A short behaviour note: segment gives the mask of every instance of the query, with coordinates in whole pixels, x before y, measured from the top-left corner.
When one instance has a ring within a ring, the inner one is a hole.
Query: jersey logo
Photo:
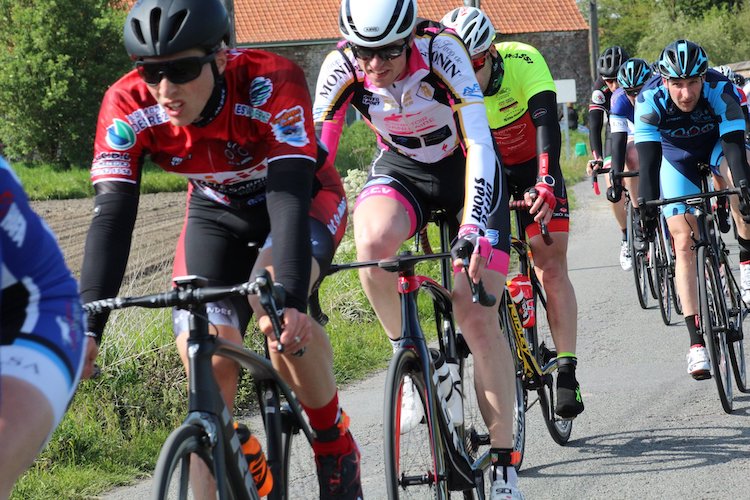
[[[120,151],[124,151],[134,146],[136,141],[136,136],[132,127],[125,121],[115,118],[110,126],[106,130],[106,143],[113,149]]]
[[[0,226],[7,234],[10,240],[20,249],[25,239],[27,227],[27,222],[14,200],[12,193],[8,191],[2,195],[2,201],[3,205],[10,203],[7,209],[2,206],[3,218],[0,222]]]
[[[270,97],[273,91],[273,84],[270,79],[263,77],[256,77],[251,84],[249,93],[250,105],[254,107],[259,107],[264,105]]]
[[[477,83],[470,87],[466,86],[463,90],[462,95],[465,97],[474,97],[483,98],[483,94],[480,88],[478,83]]]
[[[603,92],[599,90],[595,90],[592,94],[592,98],[591,98],[593,103],[596,104],[602,105],[606,102],[606,98]]]
[[[421,98],[429,101],[433,100],[435,91],[433,87],[425,82],[421,82],[419,88],[417,92],[417,96]]]
[[[305,121],[303,108],[299,105],[292,108],[284,110],[277,114],[270,123],[276,140],[282,143],[286,143],[296,147],[302,147],[306,145],[310,142],[309,138],[305,129]]]

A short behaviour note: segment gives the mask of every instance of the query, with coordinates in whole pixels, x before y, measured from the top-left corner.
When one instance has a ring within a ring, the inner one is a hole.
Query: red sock
[[[316,455],[346,454],[350,452],[353,446],[351,435],[347,432],[348,428],[348,418],[341,410],[339,406],[337,392],[330,402],[322,407],[313,409],[303,405],[302,406],[308,417],[312,428],[321,439],[316,438],[313,442],[312,446]]]

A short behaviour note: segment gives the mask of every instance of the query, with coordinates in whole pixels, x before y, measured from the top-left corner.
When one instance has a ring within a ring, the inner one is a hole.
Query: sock
[[[316,432],[316,438],[313,442],[312,447],[316,455],[346,454],[352,450],[353,442],[350,434],[344,430],[348,429],[348,418],[341,409],[339,405],[337,391],[330,402],[322,407],[314,409],[301,404],[309,419],[311,428]],[[343,418],[344,429],[341,428],[340,424]]]
[[[400,343],[402,339],[400,338],[395,340],[389,338],[389,340],[392,346],[393,352],[396,352],[400,345]]]
[[[689,333],[690,339],[690,343],[691,347],[695,345],[705,346],[705,342],[702,333],[698,329],[698,322],[699,320],[698,315],[692,315],[688,316],[685,316],[685,320],[687,328]]]
[[[507,448],[490,448],[490,456],[493,474],[492,479],[498,479],[502,478],[506,484],[515,487],[518,481],[517,472],[513,464],[513,455],[519,453]]]

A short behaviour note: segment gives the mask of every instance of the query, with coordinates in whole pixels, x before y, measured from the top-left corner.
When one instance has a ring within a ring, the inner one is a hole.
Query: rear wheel
[[[740,289],[730,270],[732,269],[725,253],[722,257],[722,266],[727,272],[729,299],[728,305],[731,329],[728,340],[728,348],[736,385],[740,391],[745,393],[750,392],[748,385],[747,369],[750,356],[750,349],[746,349],[745,334],[750,334],[750,311],[747,304],[743,302]]]
[[[542,293],[538,280],[534,277],[535,307],[535,325],[531,328],[525,329],[527,340],[540,367],[544,366],[556,357],[547,317],[546,300]],[[542,376],[537,392],[545,424],[552,438],[557,444],[562,445],[567,443],[571,435],[573,422],[559,417],[554,411],[556,399],[555,389],[556,385],[557,371],[555,370],[550,373]]]
[[[731,371],[726,335],[727,320],[721,279],[712,257],[707,251],[707,247],[701,246],[698,250],[698,281],[699,289],[701,329],[704,335],[710,357],[712,371],[724,412],[731,413],[733,405]]]
[[[669,261],[666,252],[664,237],[663,233],[659,230],[657,236],[652,244],[653,256],[652,264],[655,271],[655,280],[658,300],[662,319],[665,325],[670,325],[672,314],[672,281],[670,274]]]

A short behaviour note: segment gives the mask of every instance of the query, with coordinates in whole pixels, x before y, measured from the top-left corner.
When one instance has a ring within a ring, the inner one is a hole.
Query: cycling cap
[[[365,47],[381,47],[406,38],[410,36],[416,23],[416,18],[417,7],[416,0],[342,0],[339,22],[339,28],[344,38],[355,45]]]
[[[627,89],[639,87],[645,84],[651,77],[653,73],[648,62],[642,59],[636,58],[632,58],[625,61],[619,68],[617,78],[620,86]]]
[[[708,68],[708,59],[706,54],[702,47],[690,41],[684,39],[680,39],[668,45],[662,52],[659,59],[659,71],[662,76],[669,79],[672,78],[682,79],[704,75]]]
[[[459,7],[449,12],[442,18],[441,23],[445,26],[454,29],[464,42],[471,56],[477,55],[487,50],[493,42],[496,32],[489,18],[480,10],[474,7]]]
[[[622,63],[629,58],[626,52],[620,46],[613,46],[606,49],[602,54],[598,60],[597,69],[601,78],[611,79],[615,79],[619,68]]]
[[[139,0],[129,12],[124,27],[124,41],[127,52],[134,58],[172,55],[189,49],[200,48],[210,52],[216,49],[223,40],[228,41],[230,26],[228,14],[221,0]]]

